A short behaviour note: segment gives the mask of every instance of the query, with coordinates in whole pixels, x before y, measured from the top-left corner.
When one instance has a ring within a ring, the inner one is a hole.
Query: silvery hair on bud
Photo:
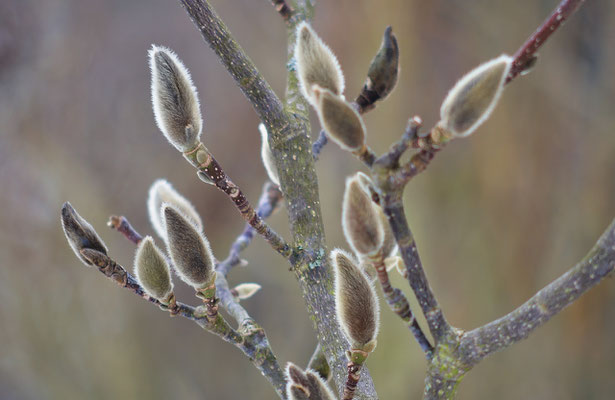
[[[273,155],[270,148],[268,140],[268,133],[265,125],[261,123],[258,127],[262,140],[261,155],[263,163],[270,180],[275,184],[279,186],[279,178],[276,166],[274,160]]]
[[[441,116],[440,126],[455,136],[461,137],[470,135],[489,117],[496,105],[503,90],[506,77],[514,60],[508,55],[502,55],[497,58],[480,65],[461,78],[449,92],[442,104],[440,112]]]
[[[211,284],[214,276],[214,260],[213,255],[207,240],[197,227],[175,207],[167,204],[163,208],[163,213],[165,220],[167,231],[167,244],[170,255],[177,273],[185,282],[196,289],[204,288]]]
[[[167,300],[173,289],[168,262],[162,253],[155,244],[151,236],[147,236],[140,242],[136,251],[134,263],[134,270],[138,281],[148,295],[161,301]]]
[[[298,25],[296,34],[297,40],[294,53],[294,57],[296,62],[297,73],[302,93],[307,100],[316,108],[316,100],[312,88],[314,84],[329,90],[336,95],[341,95],[344,90],[344,77],[338,61],[334,54],[326,44],[321,40],[308,23],[303,22]]]
[[[149,219],[154,229],[161,238],[166,241],[167,235],[164,217],[162,214],[162,207],[165,203],[170,204],[178,209],[196,225],[199,230],[202,230],[202,222],[200,217],[193,205],[184,197],[174,189],[172,185],[167,181],[163,179],[158,179],[152,185],[149,190],[147,204]]]
[[[351,255],[340,249],[334,249],[329,256],[335,271],[335,297],[338,322],[354,349],[367,349],[374,342],[378,332],[379,322],[379,306],[376,294],[370,280],[356,264]]]
[[[360,256],[373,256],[380,250],[383,244],[384,236],[384,232],[381,220],[370,196],[364,187],[358,175],[353,176],[348,178],[347,177],[342,209],[342,225],[345,237],[355,253]]]
[[[195,147],[202,130],[202,119],[199,104],[197,91],[191,80],[190,73],[173,51],[164,47],[153,45],[149,52],[149,60],[152,77],[151,85],[153,109],[157,125],[171,144],[180,151],[185,152]]]
[[[106,255],[107,253],[107,247],[90,224],[78,214],[69,202],[65,202],[61,211],[61,220],[63,229],[68,242],[78,258],[88,266],[93,265],[79,251],[86,249],[95,250]]]
[[[346,101],[329,90],[318,86],[314,85],[312,89],[317,99],[317,104],[316,108],[322,128],[326,131],[329,137],[343,149],[349,151],[356,151],[361,149],[365,143],[366,129],[363,120],[357,111]]]
[[[304,371],[293,363],[288,363],[286,370],[287,380],[287,398],[290,400],[335,400],[336,398],[321,377],[316,372],[309,369]]]

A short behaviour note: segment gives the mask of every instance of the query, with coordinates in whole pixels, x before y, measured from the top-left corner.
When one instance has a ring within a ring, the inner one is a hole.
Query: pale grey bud
[[[214,260],[213,255],[207,240],[198,228],[176,208],[170,205],[163,206],[163,213],[167,230],[167,241],[168,249],[176,271],[180,278],[190,285],[197,289],[205,288],[212,283],[214,276]]]
[[[379,326],[379,305],[374,289],[370,280],[356,264],[350,255],[342,250],[334,249],[329,256],[335,272],[335,297],[338,322],[351,344],[352,348],[367,351],[373,350]]]
[[[107,253],[107,247],[90,224],[78,214],[69,202],[64,202],[61,212],[61,220],[63,229],[68,242],[78,258],[88,266],[94,265],[79,252],[85,249],[95,250],[106,255]]]
[[[329,90],[336,95],[342,95],[344,88],[344,77],[336,57],[327,45],[321,40],[308,23],[303,22],[297,26],[297,40],[295,48],[294,55],[296,62],[297,73],[302,93],[307,100],[316,108],[316,99],[313,92],[313,84]]]
[[[276,165],[275,164],[272,152],[271,151],[268,140],[268,133],[265,125],[261,123],[258,127],[262,140],[261,155],[263,163],[270,180],[275,184],[279,186],[279,178]]]
[[[178,192],[177,192],[169,182],[163,179],[158,179],[152,185],[149,190],[147,204],[149,218],[152,225],[157,234],[166,242],[167,235],[164,216],[162,214],[162,207],[165,203],[173,206],[179,210],[195,224],[199,230],[202,230],[202,222],[198,213],[192,204]]]
[[[449,92],[442,104],[440,112],[441,120],[438,125],[454,136],[461,137],[470,135],[489,117],[496,105],[503,90],[506,77],[514,60],[508,55],[502,55],[497,58],[480,65],[461,78]]]
[[[322,128],[326,131],[327,135],[342,148],[348,151],[358,151],[365,145],[366,129],[363,120],[357,111],[346,101],[329,90],[315,85],[312,88],[317,100],[317,104],[316,108]]]
[[[148,295],[161,301],[165,301],[173,291],[173,285],[171,279],[169,266],[165,257],[155,244],[151,236],[146,236],[139,244],[136,253],[134,263],[134,270],[138,281]]]
[[[258,292],[261,288],[261,285],[254,283],[243,283],[234,287],[231,291],[239,300],[243,300],[248,299]]]
[[[293,363],[288,363],[286,370],[287,378],[287,396],[289,400],[335,400],[336,398],[326,384],[318,374],[310,369],[304,371]]]
[[[152,77],[151,85],[153,109],[157,125],[169,142],[181,152],[185,152],[192,149],[197,145],[202,129],[202,120],[197,91],[191,80],[190,73],[174,52],[165,47],[153,45],[149,52],[149,60]]]

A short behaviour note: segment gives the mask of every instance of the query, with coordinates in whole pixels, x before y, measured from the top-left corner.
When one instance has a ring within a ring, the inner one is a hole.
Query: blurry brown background
[[[256,201],[265,175],[256,149],[260,147],[256,115],[192,25],[182,8],[175,1],[0,0],[0,399],[204,399],[266,399],[276,395],[240,352],[182,318],[173,319],[84,266],[72,254],[60,230],[59,209],[67,199],[96,227],[118,261],[131,268],[134,247],[104,225],[110,214],[126,214],[141,233],[153,233],[146,217],[145,198],[149,184],[158,177],[168,178],[200,210],[215,253],[222,259],[243,224],[228,201],[214,189],[197,181],[193,170],[157,131],[150,107],[149,78],[146,54],[151,42],[172,47],[186,63],[199,90],[205,118],[204,140],[233,179]],[[408,188],[405,197],[411,222],[430,280],[452,324],[468,330],[507,313],[583,257],[615,215],[615,6],[608,0],[591,0],[548,42],[533,73],[510,84],[492,118],[470,138],[453,142]],[[386,24],[393,25],[402,51],[400,83],[388,101],[366,116],[370,145],[380,153],[402,133],[407,118],[419,113],[428,127],[436,121],[441,100],[458,77],[479,63],[504,52],[513,53],[556,4],[557,0],[397,0],[385,1],[318,1],[314,26],[338,56],[346,76],[348,98],[357,94]],[[615,392],[615,281],[608,279],[521,344],[488,358],[467,376],[459,391],[459,399],[612,399]],[[295,282],[286,265],[258,238],[245,254],[251,265],[231,272],[230,283],[257,281],[264,290],[244,304],[265,328],[281,362],[306,363],[316,342]],[[285,70],[285,27],[267,0],[211,1],[275,90],[283,94]],[[378,349],[368,363],[382,399],[420,399],[426,363],[406,328],[385,308]],[[352,157],[330,144],[317,164],[329,246],[344,246],[339,220],[343,181],[361,166]],[[274,227],[288,237],[284,209],[271,219]],[[179,300],[198,303],[189,290],[177,282]],[[396,276],[397,286],[408,287]]]

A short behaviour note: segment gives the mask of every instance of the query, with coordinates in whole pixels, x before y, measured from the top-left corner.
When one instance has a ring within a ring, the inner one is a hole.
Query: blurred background
[[[177,2],[158,0],[109,1],[81,0],[0,0],[0,399],[268,399],[276,394],[239,351],[181,318],[172,318],[79,263],[66,243],[59,222],[60,205],[67,200],[98,230],[116,260],[131,270],[134,246],[105,226],[109,214],[125,214],[142,234],[153,234],[144,208],[148,187],[157,177],[167,178],[198,207],[215,254],[221,259],[244,224],[224,195],[197,180],[194,171],[157,131],[151,111],[147,51],[152,42],[172,47],[185,62],[199,90],[205,121],[204,141],[237,184],[256,202],[266,175],[259,158],[258,118]],[[588,1],[542,50],[534,72],[511,83],[491,119],[467,140],[454,141],[406,190],[407,211],[431,284],[452,324],[468,330],[509,312],[581,259],[615,216],[615,4],[606,0]],[[555,7],[557,0],[391,0],[386,2],[342,0],[318,2],[313,25],[338,56],[346,76],[348,98],[357,95],[386,25],[393,25],[401,50],[400,82],[390,98],[366,116],[370,146],[380,153],[402,134],[407,118],[418,113],[429,129],[437,120],[440,103],[453,83],[472,67],[504,52],[512,54]],[[465,378],[458,399],[611,399],[615,390],[615,281],[608,279],[525,341],[485,360]],[[229,283],[258,282],[264,289],[244,305],[264,327],[280,360],[306,365],[316,341],[296,283],[284,262],[258,237],[245,254],[251,264],[231,271]],[[211,1],[276,92],[285,92],[285,26],[267,0]],[[383,322],[378,348],[368,362],[381,399],[421,398],[426,362],[408,331],[383,305]],[[329,144],[317,164],[328,246],[344,246],[339,214],[344,179],[362,166],[348,154]],[[288,238],[287,218],[283,209],[270,220],[273,226]],[[198,304],[191,291],[177,281],[178,300]],[[402,279],[395,275],[395,284],[410,293]]]

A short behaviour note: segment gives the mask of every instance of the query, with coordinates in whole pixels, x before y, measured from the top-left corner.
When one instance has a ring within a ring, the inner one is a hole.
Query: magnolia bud
[[[316,108],[316,99],[313,92],[313,84],[329,90],[336,95],[342,95],[344,88],[344,77],[336,57],[326,44],[322,41],[307,22],[303,22],[297,26],[297,40],[295,48],[294,55],[296,62],[297,74],[303,96]]]
[[[95,250],[107,255],[107,248],[102,240],[90,224],[78,214],[69,202],[64,202],[61,212],[61,220],[63,229],[68,242],[78,258],[88,266],[94,265],[79,252],[85,249]]]
[[[243,283],[234,287],[231,292],[235,295],[237,299],[242,300],[247,299],[251,297],[261,289],[261,285],[254,283]]]
[[[339,249],[334,249],[329,256],[335,271],[335,298],[338,322],[351,344],[352,348],[367,351],[373,350],[378,329],[379,321],[379,306],[374,289],[369,279],[359,268],[349,254]]]
[[[505,54],[477,67],[461,78],[449,92],[442,104],[440,112],[441,118],[439,125],[454,136],[461,137],[469,135],[481,125],[490,115],[498,101],[505,84],[505,80],[512,64],[513,59]]]
[[[384,237],[384,233],[382,223],[373,202],[361,183],[359,178],[356,175],[347,179],[343,202],[342,213],[342,225],[345,237],[355,253],[361,256],[367,256],[374,255],[382,248]]]
[[[288,363],[286,371],[287,377],[287,397],[291,400],[333,400],[336,398],[326,384],[318,374],[309,369],[304,372],[303,370],[292,363]]]
[[[151,85],[153,109],[157,125],[170,143],[183,153],[190,150],[196,146],[202,130],[202,121],[197,92],[192,82],[189,72],[173,51],[164,47],[152,45],[149,54],[152,79]]]
[[[173,285],[171,279],[169,266],[165,257],[155,244],[151,236],[147,236],[140,242],[136,252],[134,266],[134,270],[138,281],[148,295],[161,301],[165,301],[173,291]]]
[[[168,249],[176,271],[180,278],[188,284],[196,289],[204,288],[211,284],[215,276],[214,271],[214,259],[208,241],[196,226],[177,209],[170,205],[164,205],[163,210],[167,232],[167,241]]]
[[[162,206],[166,203],[172,205],[179,210],[186,216],[201,230],[202,228],[202,222],[200,217],[193,205],[184,197],[175,190],[169,182],[163,179],[159,179],[153,183],[149,190],[147,204],[150,221],[155,230],[162,239],[166,240],[167,235],[164,217],[162,215]]]
[[[343,149],[349,151],[356,151],[361,149],[365,144],[366,129],[362,119],[357,111],[348,103],[343,99],[327,89],[314,85],[312,88],[317,99],[317,103],[316,107],[321,125],[331,139],[337,143]]]
[[[390,26],[386,28],[380,48],[370,65],[367,76],[368,76],[360,96],[358,97],[357,102],[362,109],[368,107],[377,101],[386,98],[392,91],[397,83],[399,66],[399,50],[396,38]]]
[[[270,180],[274,183],[279,186],[279,178],[276,165],[275,164],[272,152],[271,151],[268,140],[268,133],[265,125],[261,123],[258,127],[261,134],[262,141],[261,154],[262,160]]]

